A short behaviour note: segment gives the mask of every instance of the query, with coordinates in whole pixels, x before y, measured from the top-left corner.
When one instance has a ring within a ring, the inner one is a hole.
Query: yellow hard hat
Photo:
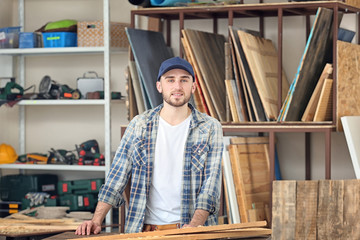
[[[10,145],[9,145],[2,143],[0,146],[0,164],[8,164],[13,163],[17,160],[18,156],[16,153],[15,149]]]

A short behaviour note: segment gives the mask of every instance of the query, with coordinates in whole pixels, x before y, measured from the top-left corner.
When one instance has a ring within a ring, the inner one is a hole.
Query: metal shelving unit
[[[110,25],[110,0],[101,0],[103,4],[104,43],[104,47],[77,47],[55,48],[42,48],[20,49],[0,49],[0,55],[10,55],[18,58],[18,74],[17,78],[20,85],[25,87],[25,57],[38,56],[69,55],[73,55],[96,54],[103,55],[104,83],[104,99],[98,100],[23,100],[18,103],[19,107],[19,154],[26,154],[26,144],[25,140],[26,126],[25,108],[28,106],[58,106],[63,105],[67,106],[98,105],[103,106],[104,124],[104,146],[105,166],[86,166],[74,165],[36,164],[32,165],[28,164],[2,164],[0,168],[5,169],[32,170],[55,171],[64,171],[93,172],[104,173],[105,178],[111,165],[111,104],[113,102],[124,103],[124,100],[111,100],[110,95],[110,52],[115,53],[124,52],[128,49],[116,48],[110,48],[109,23]],[[18,0],[18,25],[24,28],[25,24],[25,0]],[[106,223],[111,222],[111,213],[106,216]]]

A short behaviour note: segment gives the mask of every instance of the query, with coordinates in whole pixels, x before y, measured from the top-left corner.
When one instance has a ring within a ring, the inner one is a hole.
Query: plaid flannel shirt
[[[149,193],[150,183],[152,177],[156,138],[159,121],[159,113],[163,106],[162,104],[155,108],[135,117],[129,124],[121,141],[116,153],[105,183],[100,190],[98,200],[109,204],[115,207],[118,207],[125,202],[122,194],[131,176],[131,185],[129,206],[126,218],[125,228],[125,232],[129,233],[136,232],[141,232],[144,222],[146,202]],[[181,211],[181,226],[189,223],[196,209],[203,209],[210,213],[205,225],[213,225],[217,224],[217,219],[220,203],[221,181],[221,163],[223,147],[223,137],[221,124],[215,119],[205,114],[198,111],[189,103],[192,114],[192,118],[190,124],[189,132],[185,146],[183,172],[182,176]]]

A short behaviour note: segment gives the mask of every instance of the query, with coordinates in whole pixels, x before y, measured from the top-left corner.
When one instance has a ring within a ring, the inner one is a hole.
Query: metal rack
[[[315,14],[318,8],[321,7],[333,9],[334,13],[334,22],[337,22],[339,13],[359,13],[360,9],[346,4],[341,1],[315,1],[313,2],[272,3],[264,4],[246,4],[211,6],[176,7],[160,8],[144,8],[131,11],[131,26],[135,28],[135,16],[143,16],[163,19],[166,23],[166,40],[168,45],[170,45],[171,39],[171,21],[175,20],[179,20],[179,36],[181,36],[181,32],[184,27],[185,20],[208,19],[212,19],[213,23],[213,31],[216,33],[218,29],[218,19],[228,19],[228,25],[233,26],[234,18],[259,18],[260,24],[259,23],[260,32],[263,36],[264,28],[264,19],[267,17],[278,17],[278,72],[282,72],[283,38],[283,16],[305,16],[307,25],[305,34],[309,35],[310,29],[310,16]],[[282,132],[296,132],[305,133],[305,179],[311,179],[310,154],[310,134],[314,132],[320,132],[325,134],[325,179],[331,179],[331,132],[336,129],[336,89],[335,87],[333,98],[333,121],[329,122],[314,123],[292,122],[262,122],[237,124],[223,123],[223,129],[224,135],[229,135],[242,132],[269,133],[270,148],[269,150],[270,156],[271,182],[275,179],[274,167],[275,157],[275,134]],[[334,85],[336,85],[336,41],[333,42]],[[280,111],[282,105],[281,98],[282,100],[281,91],[278,91],[278,110]],[[338,26],[334,23],[334,39],[337,39],[338,30]],[[278,88],[281,89],[282,76],[278,73]],[[360,33],[360,21],[357,15],[358,27],[357,32]],[[181,49],[181,40],[180,43],[179,49]]]

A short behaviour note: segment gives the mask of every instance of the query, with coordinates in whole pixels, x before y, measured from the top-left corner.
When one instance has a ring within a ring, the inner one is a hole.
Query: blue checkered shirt
[[[163,106],[162,104],[137,116],[129,123],[115,155],[113,162],[105,183],[100,190],[98,200],[109,204],[115,207],[118,207],[125,202],[122,194],[130,177],[131,179],[131,185],[129,206],[126,218],[125,229],[126,233],[141,232],[144,222],[146,205],[146,201],[149,194],[150,184],[152,177],[156,139],[159,121],[159,113]],[[198,111],[190,104],[189,105],[193,115],[190,123],[189,132],[185,146],[181,198],[181,226],[189,223],[196,209],[203,209],[210,213],[205,225],[216,225],[220,203],[221,181],[221,163],[223,147],[223,137],[221,124],[215,119],[205,114]]]

